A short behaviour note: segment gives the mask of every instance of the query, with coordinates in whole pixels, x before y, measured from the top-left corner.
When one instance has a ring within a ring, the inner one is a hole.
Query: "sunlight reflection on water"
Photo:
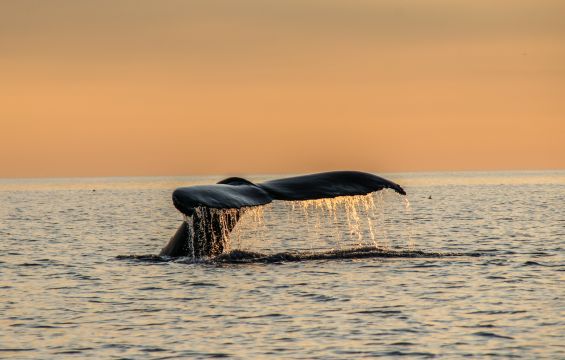
[[[182,219],[170,202],[174,187],[216,182],[222,177],[190,178],[127,178],[0,180],[0,358],[49,358],[67,355],[96,358],[128,357],[141,358],[226,356],[232,358],[350,358],[409,355],[421,357],[513,356],[527,358],[563,358],[563,301],[565,172],[393,174],[386,176],[406,187],[411,205],[409,210],[395,193],[382,192],[372,224],[376,241],[389,241],[392,248],[405,247],[412,241],[416,250],[447,252],[482,252],[481,257],[413,258],[371,258],[267,264],[154,263],[116,259],[117,255],[159,253]],[[349,234],[349,226],[343,212],[337,229],[324,226],[328,214],[311,208],[305,215],[301,208],[279,202],[265,209],[263,223],[245,230],[241,247],[265,251],[294,250],[331,247],[337,236],[358,241],[358,234]],[[361,219],[360,234],[364,244],[373,242],[366,219]],[[261,181],[266,176],[254,176],[252,181]]]

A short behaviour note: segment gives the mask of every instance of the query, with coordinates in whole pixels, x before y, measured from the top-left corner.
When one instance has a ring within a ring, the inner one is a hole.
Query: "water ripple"
[[[378,206],[372,215],[373,235],[367,227],[352,236],[346,216],[338,217],[338,229],[325,228],[324,213],[283,202],[265,209],[264,225],[252,220],[232,240],[232,251],[214,259],[175,259],[156,256],[182,220],[170,202],[172,188],[193,183],[209,183],[215,179],[129,178],[74,180],[42,180],[27,189],[0,188],[0,358],[36,359],[61,358],[186,358],[283,359],[418,358],[486,358],[563,359],[563,275],[565,259],[562,209],[565,177],[562,173],[497,174],[459,174],[397,175],[406,182],[411,204],[409,210],[395,194],[379,193],[374,199]]]

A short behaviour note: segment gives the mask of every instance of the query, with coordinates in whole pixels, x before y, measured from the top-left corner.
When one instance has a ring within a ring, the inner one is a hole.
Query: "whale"
[[[256,184],[246,179],[238,177],[230,177],[213,184],[177,188],[172,194],[172,202],[176,209],[184,215],[184,220],[161,252],[159,256],[200,258],[218,256],[227,249],[229,242],[229,235],[242,215],[250,208],[265,205],[275,201],[300,201],[349,196],[364,195],[385,189],[391,189],[402,196],[407,194],[399,184],[373,174],[359,171],[331,171],[272,180]]]

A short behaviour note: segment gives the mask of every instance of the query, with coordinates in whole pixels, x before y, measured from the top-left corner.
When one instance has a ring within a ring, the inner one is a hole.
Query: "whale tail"
[[[336,171],[279,179],[256,184],[242,178],[234,177],[225,179],[214,185],[202,185],[176,189],[173,193],[173,204],[185,216],[185,220],[166,246],[162,250],[160,255],[173,257],[184,256],[192,256],[196,258],[220,255],[229,246],[229,235],[246,208],[268,204],[274,200],[299,201],[345,196],[364,195],[387,188],[391,189],[402,195],[407,194],[398,184],[372,174],[353,171]]]

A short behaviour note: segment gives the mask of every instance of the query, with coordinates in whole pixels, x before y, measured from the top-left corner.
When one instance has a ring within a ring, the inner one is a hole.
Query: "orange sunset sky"
[[[142,1],[6,0],[0,2],[0,177],[34,177],[289,173],[350,169],[378,172],[457,170],[565,169],[565,1],[437,0],[341,0]]]

